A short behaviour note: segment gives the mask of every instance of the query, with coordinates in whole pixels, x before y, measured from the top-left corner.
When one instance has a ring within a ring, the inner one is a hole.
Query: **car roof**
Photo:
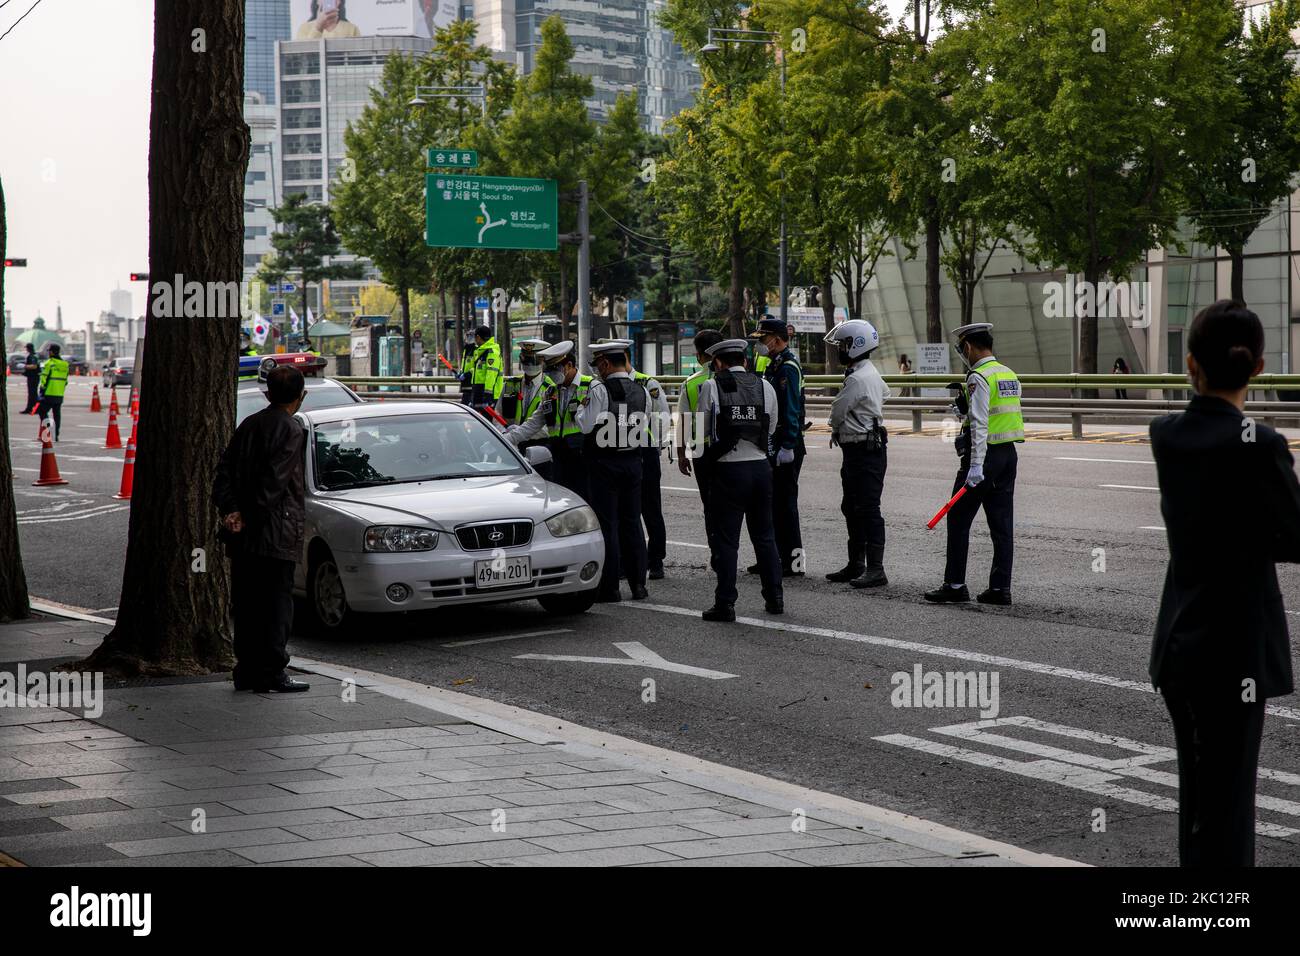
[[[306,389],[320,388],[330,386],[346,389],[344,384],[333,379],[304,376],[304,385]],[[267,386],[266,382],[254,379],[245,379],[238,382],[237,392],[256,390],[265,393]]]
[[[361,405],[334,406],[300,413],[312,424],[324,424],[339,421],[421,414],[469,414],[468,408],[459,401],[445,400],[429,401],[405,401],[389,403],[367,402]]]

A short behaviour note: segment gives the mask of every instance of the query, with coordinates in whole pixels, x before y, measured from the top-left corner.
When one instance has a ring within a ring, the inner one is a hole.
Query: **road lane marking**
[[[1157,487],[1125,485],[1119,484],[1101,484],[1097,487],[1110,489],[1129,490],[1157,491],[1161,490]]]
[[[969,723],[930,728],[930,733],[954,737],[966,742],[1023,753],[1040,759],[1018,760],[935,742],[905,734],[878,735],[874,740],[1056,784],[1167,812],[1179,810],[1176,798],[1115,784],[1124,778],[1133,778],[1177,790],[1179,780],[1175,772],[1149,769],[1152,763],[1177,763],[1176,749],[1021,716],[974,721]],[[987,732],[990,728],[1018,727],[1048,735],[1062,736],[1133,753],[1133,757],[1111,758],[1066,749],[1016,737]],[[1300,817],[1300,802],[1266,795],[1257,795],[1258,808]],[[1300,833],[1300,829],[1257,820],[1256,829],[1262,836],[1287,837]],[[1293,784],[1300,782],[1300,776],[1260,767],[1259,775],[1271,780]]]
[[[887,638],[825,628],[744,617],[737,617],[737,623],[784,632],[832,638],[845,641],[893,648],[910,652],[957,659],[1087,682],[1154,695],[1158,692],[1146,681],[1137,681],[1055,665],[918,642]],[[640,602],[625,602],[611,607],[626,610],[651,611],[698,618],[700,610]],[[1266,709],[1269,714],[1291,720],[1300,720],[1300,709],[1270,705]]]
[[[614,646],[627,656],[623,658],[608,658],[585,656],[532,654],[516,655],[516,659],[525,659],[622,665],[634,665],[717,680],[734,678],[739,675],[671,662],[637,642],[615,642]]]
[[[666,540],[666,544],[691,548],[704,549],[708,549],[708,545],[689,542],[670,540]]]
[[[683,492],[698,493],[698,488],[693,488],[670,486],[661,486],[661,490]]]
[[[64,515],[33,515],[17,518],[17,524],[46,523],[63,522],[93,518],[128,510],[130,506],[126,504],[110,504],[80,512],[76,512]]]
[[[498,636],[441,644],[440,647],[450,648],[505,641],[540,636],[568,633],[572,633],[572,629],[553,629]]]
[[[1135,459],[1117,459],[1063,456],[1054,456],[1053,460],[1085,462],[1134,464],[1152,465],[1156,464],[1153,460]]]
[[[1168,530],[1163,526],[1140,526],[1139,530],[1145,530],[1160,531],[1162,532]]]

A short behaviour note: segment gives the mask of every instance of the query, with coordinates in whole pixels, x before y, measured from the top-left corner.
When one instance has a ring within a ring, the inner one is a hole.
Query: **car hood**
[[[368,525],[387,524],[410,524],[433,527],[446,531],[467,522],[513,519],[528,519],[536,522],[586,502],[567,489],[532,474],[514,476],[480,477],[388,485],[329,492],[314,491],[309,497],[309,507],[325,508],[349,515]]]

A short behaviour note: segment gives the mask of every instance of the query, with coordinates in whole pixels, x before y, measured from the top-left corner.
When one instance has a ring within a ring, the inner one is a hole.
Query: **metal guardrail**
[[[1069,418],[1074,438],[1083,438],[1083,417],[1149,419],[1184,408],[1185,400],[1080,398],[1075,395],[1021,399],[1027,421],[1043,416]],[[1026,391],[1034,389],[1066,389],[1074,392],[1105,389],[1190,391],[1191,385],[1184,375],[1111,375],[1027,374],[1018,377]],[[400,400],[413,400],[460,396],[459,380],[448,376],[408,376],[404,377],[343,377],[336,379],[358,391],[363,397]],[[886,403],[886,410],[911,412],[912,432],[921,432],[923,415],[948,413],[950,404],[948,398],[898,394],[903,390],[943,387],[964,382],[963,374],[942,375],[884,375],[885,382],[896,392]],[[1276,420],[1300,421],[1300,402],[1262,400],[1246,402],[1246,414],[1272,425]],[[1300,375],[1265,374],[1250,380],[1250,392],[1300,391]],[[804,377],[807,389],[838,389],[844,378],[836,375],[809,375]],[[819,410],[830,408],[832,395],[811,393],[807,397],[808,407]],[[685,376],[662,376],[657,379],[675,398],[675,391],[685,380]]]

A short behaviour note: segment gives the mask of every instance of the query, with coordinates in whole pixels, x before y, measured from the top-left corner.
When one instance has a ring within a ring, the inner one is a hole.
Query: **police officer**
[[[565,340],[536,353],[544,364],[546,388],[540,403],[532,415],[521,424],[508,426],[505,437],[521,448],[543,437],[552,454],[552,476],[548,479],[566,487],[585,500],[590,500],[588,473],[583,456],[584,437],[577,421],[577,414],[592,382],[591,376],[578,374],[576,348],[571,340]]]
[[[772,530],[772,499],[773,473],[766,453],[777,424],[778,403],[775,390],[768,381],[744,369],[746,340],[733,338],[708,347],[715,374],[700,386],[699,400],[709,441],[705,455],[709,462],[708,529],[712,532],[713,564],[717,579],[714,604],[701,615],[705,621],[733,622],[735,618],[737,560],[742,522],[748,524],[749,536],[755,551],[767,613],[780,614],[784,610],[781,565]]]
[[[712,377],[712,360],[706,351],[723,340],[723,335],[716,330],[706,329],[698,332],[694,338],[694,345],[701,368],[685,380],[679,393],[677,406],[678,438],[676,450],[678,469],[686,477],[694,476],[703,507],[706,540],[713,553],[713,543],[709,523],[709,461],[704,453],[709,437],[700,425],[702,418],[699,396],[701,386]]]
[[[241,331],[240,336],[240,343],[239,356],[253,356],[259,354],[252,344],[251,336],[246,332]]]
[[[803,438],[804,407],[802,370],[798,358],[789,347],[788,325],[778,319],[764,318],[752,336],[765,346],[769,360],[762,375],[775,391],[778,402],[777,424],[773,435],[771,461],[773,469],[772,495],[773,507],[773,528],[784,576],[803,576],[803,553],[798,510],[799,476],[806,451]],[[761,567],[757,564],[749,568],[750,573],[758,573]]]
[[[841,470],[842,494],[841,511],[846,519],[848,534],[848,563],[843,569],[825,575],[832,582],[850,582],[856,588],[883,586],[888,583],[883,564],[885,525],[880,506],[887,465],[887,433],[882,423],[884,401],[892,393],[869,358],[879,344],[878,332],[868,321],[853,320],[837,324],[823,340],[838,347],[839,359],[845,370],[845,381],[832,405],[830,416],[831,444],[841,446],[843,457]]]
[[[39,403],[38,391],[39,387],[40,371],[39,359],[35,352],[34,347],[31,343],[27,343],[25,352],[23,369],[27,387],[27,401],[22,414],[34,413]]]
[[[500,346],[495,339],[489,326],[481,325],[474,332],[476,347],[470,359],[471,372],[469,404],[480,410],[494,404],[500,397],[504,386],[503,371],[503,363]]]
[[[642,600],[649,596],[645,586],[647,567],[646,548],[641,526],[642,447],[651,439],[646,424],[651,402],[647,389],[633,378],[628,369],[625,343],[618,341],[592,344],[593,364],[600,378],[592,383],[575,416],[584,437],[583,452],[591,477],[589,502],[599,519],[605,543],[605,560],[596,601],[613,603],[622,599],[619,590],[620,573],[628,579],[633,599]]]
[[[41,398],[36,410],[37,415],[43,424],[47,415],[53,415],[54,427],[53,432],[55,441],[59,440],[61,421],[61,408],[69,374],[69,364],[60,358],[61,346],[52,343],[49,347],[49,357],[44,364],[41,374],[39,388]]]
[[[461,400],[462,404],[471,404],[472,395],[473,365],[473,359],[476,348],[475,342],[471,339],[467,339],[462,346],[459,372],[457,376],[460,384]]]
[[[969,601],[970,597],[965,581],[970,527],[979,508],[983,505],[993,541],[993,557],[988,588],[976,598],[981,604],[1010,605],[1013,549],[1013,502],[1017,463],[1015,444],[1024,440],[1020,382],[1014,372],[997,361],[992,351],[991,323],[976,323],[956,328],[957,350],[969,371],[961,398],[966,406],[965,421],[957,443],[962,462],[953,488],[954,495],[964,484],[968,490],[947,514],[947,558],[943,585],[924,594],[925,600],[940,603]]]
[[[521,373],[505,377],[501,396],[497,404],[497,411],[508,425],[521,425],[533,416],[541,408],[550,386],[545,377],[545,366],[539,354],[551,344],[539,339],[524,339],[519,342]],[[532,440],[518,445],[522,450],[528,447],[546,444],[546,434],[542,433]],[[552,481],[553,469],[549,463],[537,469],[543,476]]]
[[[670,413],[666,392],[657,380],[633,367],[630,356],[631,340],[601,339],[601,343],[619,341],[624,347],[628,358],[627,367],[634,380],[646,389],[650,400],[650,407],[648,411],[650,439],[640,450],[642,462],[642,491],[641,514],[645,527],[649,580],[659,580],[664,578],[663,562],[666,556],[666,527],[664,522],[661,489],[661,450],[668,437]]]

